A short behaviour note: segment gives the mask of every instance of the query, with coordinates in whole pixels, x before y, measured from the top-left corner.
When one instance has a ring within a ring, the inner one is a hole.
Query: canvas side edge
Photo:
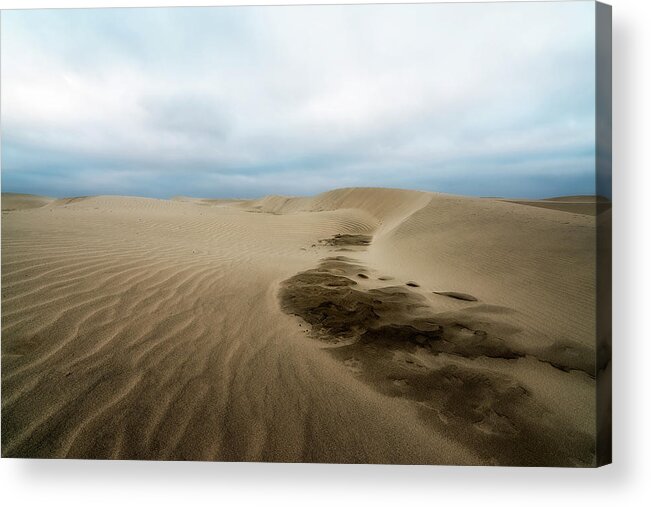
[[[596,226],[596,361],[597,366],[596,383],[596,466],[603,466],[612,462],[612,210],[611,206],[612,196],[612,7],[596,1],[595,6],[595,48],[596,52],[595,77],[595,129],[596,195],[609,198],[607,204],[598,210]]]

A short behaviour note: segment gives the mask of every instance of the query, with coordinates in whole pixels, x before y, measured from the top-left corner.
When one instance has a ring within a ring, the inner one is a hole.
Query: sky
[[[594,2],[526,3],[123,9],[64,9],[1,12],[1,136],[2,191],[58,196],[113,194],[167,197],[176,195],[251,198],[269,194],[310,195],[336,188],[359,186],[394,187],[469,195],[535,198],[595,193],[595,25]]]

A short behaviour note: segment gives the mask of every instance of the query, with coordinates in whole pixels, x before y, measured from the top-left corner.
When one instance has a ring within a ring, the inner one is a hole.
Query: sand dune
[[[594,464],[595,412],[595,217],[509,202],[400,190],[363,188],[336,190],[308,198],[268,197],[254,201],[178,198],[170,200],[107,196],[55,200],[21,197],[19,202],[44,202],[40,207],[15,205],[19,198],[3,196],[2,247],[2,456],[153,459],[247,460],[363,463],[502,464],[589,466]]]
[[[47,197],[28,194],[12,193],[2,193],[2,211],[10,211],[35,208],[41,207],[53,201],[54,199]]]
[[[610,201],[600,196],[567,196],[554,198],[535,200],[506,200],[510,202],[572,213],[576,213],[594,216],[610,209]]]

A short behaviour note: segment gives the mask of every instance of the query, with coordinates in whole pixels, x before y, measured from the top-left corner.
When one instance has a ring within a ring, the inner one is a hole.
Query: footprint
[[[363,273],[358,273],[357,275],[358,277],[363,279],[367,279],[369,278],[368,275],[367,275]]]
[[[414,287],[419,287],[421,286],[417,283],[413,281],[410,281],[406,283],[407,286]]]

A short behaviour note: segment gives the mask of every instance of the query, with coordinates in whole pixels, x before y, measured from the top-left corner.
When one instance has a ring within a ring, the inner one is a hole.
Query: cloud
[[[309,194],[340,186],[378,185],[473,194],[544,196],[553,188],[555,193],[594,193],[594,4],[570,1],[566,3],[529,3],[207,8],[9,11],[2,15],[2,189],[58,195],[110,193],[168,196],[172,194],[250,196],[272,193]]]

